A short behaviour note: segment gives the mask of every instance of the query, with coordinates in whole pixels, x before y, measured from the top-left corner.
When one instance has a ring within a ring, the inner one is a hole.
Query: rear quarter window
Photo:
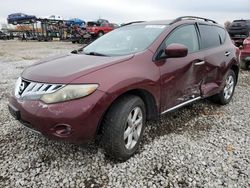
[[[199,28],[201,36],[201,47],[202,49],[206,49],[216,47],[221,45],[221,41],[220,36],[217,30],[214,26],[208,25],[199,25]]]

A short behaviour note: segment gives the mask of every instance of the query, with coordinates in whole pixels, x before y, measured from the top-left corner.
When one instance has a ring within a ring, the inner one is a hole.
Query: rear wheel
[[[226,81],[225,85],[223,89],[220,93],[213,96],[212,97],[211,99],[215,102],[223,105],[228,104],[231,100],[233,96],[236,84],[236,76],[233,70],[230,70],[227,75],[226,80]]]
[[[103,124],[103,128],[102,143],[105,150],[106,155],[117,160],[124,161],[131,157],[137,150],[142,137],[143,132],[146,119],[146,114],[145,107],[144,103],[141,98],[131,95],[126,95],[113,104],[107,113],[104,118]]]
[[[242,61],[241,60],[240,65],[241,69],[247,70],[249,67],[250,66],[246,63],[248,62]]]

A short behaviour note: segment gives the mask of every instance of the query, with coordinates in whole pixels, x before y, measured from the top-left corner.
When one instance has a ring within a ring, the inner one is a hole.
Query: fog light
[[[69,136],[72,132],[72,129],[70,125],[64,124],[59,124],[55,126],[50,130],[52,130],[54,135],[58,137],[65,137]]]

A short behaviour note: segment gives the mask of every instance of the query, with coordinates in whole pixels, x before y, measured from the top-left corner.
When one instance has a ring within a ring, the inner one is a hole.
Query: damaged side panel
[[[203,82],[204,75],[206,74],[206,70],[204,65],[198,67],[195,63],[203,61],[203,52],[199,52],[194,54],[189,54],[188,56],[181,58],[171,58],[167,59],[162,62],[160,67],[161,75],[161,89],[162,87],[161,95],[162,111],[163,111],[179,104],[197,97],[201,96],[201,85]]]
[[[219,93],[224,85],[223,86],[223,81],[225,76],[228,69],[228,64],[230,60],[230,57],[224,57],[225,49],[225,48],[220,46],[220,47],[215,48],[203,51],[208,55],[206,55],[205,60],[205,69],[206,75],[201,86],[201,93],[203,97],[207,97]]]

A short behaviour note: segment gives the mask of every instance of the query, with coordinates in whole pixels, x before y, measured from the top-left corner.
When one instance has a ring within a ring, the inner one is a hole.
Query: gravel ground
[[[7,110],[7,102],[9,94],[12,90],[15,80],[23,69],[37,60],[49,55],[70,51],[80,46],[60,42],[40,43],[36,42],[0,41],[0,131],[0,187],[144,187],[246,187],[250,187],[250,99],[250,71],[241,71],[234,97],[230,104],[226,106],[218,106],[208,101],[201,101],[166,115],[162,117],[160,122],[149,122],[145,132],[143,142],[137,154],[126,162],[122,163],[117,163],[105,157],[103,151],[98,145],[93,143],[88,145],[78,146],[60,142],[52,141],[28,130],[12,119]]]

